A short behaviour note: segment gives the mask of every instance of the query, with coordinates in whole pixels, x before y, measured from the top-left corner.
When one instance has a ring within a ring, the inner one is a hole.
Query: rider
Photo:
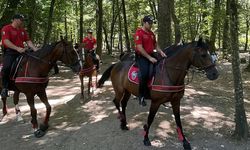
[[[95,51],[97,47],[96,43],[96,39],[94,38],[92,34],[94,32],[90,29],[88,29],[87,32],[87,36],[83,39],[82,43],[84,44],[84,48],[85,52],[91,53],[93,60],[96,65],[96,69],[99,73],[99,60],[97,59]]]
[[[29,38],[27,33],[23,27],[24,16],[21,14],[15,14],[12,18],[12,23],[4,26],[1,31],[2,35],[2,43],[4,47],[4,53],[3,58],[4,58],[3,62],[2,75],[2,86],[3,88],[1,92],[1,97],[4,98],[8,97],[8,89],[10,80],[9,77],[12,64],[15,60],[17,57],[21,55],[21,53],[25,52],[24,43],[25,41],[29,47],[34,51],[38,50]]]
[[[135,35],[134,39],[137,58],[136,60],[140,71],[139,86],[139,104],[143,106],[146,106],[145,97],[147,90],[145,87],[147,87],[147,83],[149,76],[149,70],[150,64],[153,64],[157,62],[157,59],[152,56],[154,50],[156,50],[162,57],[166,57],[165,53],[161,50],[156,41],[156,39],[155,35],[151,30],[152,26],[154,22],[153,18],[150,16],[145,16],[142,20],[142,27],[137,29]]]

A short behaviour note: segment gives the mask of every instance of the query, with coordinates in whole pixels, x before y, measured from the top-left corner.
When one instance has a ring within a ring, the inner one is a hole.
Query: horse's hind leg
[[[14,101],[15,107],[16,117],[17,121],[23,121],[23,118],[22,118],[20,109],[18,104],[19,102],[19,98],[20,92],[18,91],[14,91],[13,99]]]
[[[128,130],[126,118],[126,111],[127,103],[131,95],[128,91],[125,91],[124,95],[121,101],[122,109],[122,116],[124,117],[121,117],[121,129],[124,130]]]
[[[48,130],[49,125],[50,124],[48,124],[51,112],[51,105],[49,104],[47,96],[45,91],[41,93],[39,93],[37,94],[41,101],[45,104],[46,108],[46,116],[45,116],[43,124],[41,124],[39,129],[44,132],[46,132],[47,128]]]
[[[151,146],[151,143],[148,137],[150,127],[159,108],[160,104],[156,103],[152,103],[154,102],[152,100],[149,113],[148,117],[147,124],[145,124],[143,128],[144,128],[144,132],[145,132],[144,136],[144,140],[143,141],[145,146]]]
[[[34,104],[34,95],[32,94],[25,94],[27,99],[28,104],[30,108],[31,115],[32,119],[31,117],[31,122],[33,126],[33,129],[36,130],[38,129],[37,115],[37,111]]]
[[[116,95],[113,101],[117,109],[119,114],[118,118],[120,119],[121,124],[120,126],[122,130],[128,130],[126,119],[126,113],[125,111],[129,97],[130,97],[130,93],[126,92],[124,94],[120,93],[121,94],[116,93]],[[120,101],[122,105],[122,112],[120,109]]]
[[[190,144],[185,137],[184,133],[183,132],[181,121],[180,116],[180,98],[179,100],[175,100],[171,101],[171,103],[173,111],[174,114],[177,127],[177,131],[179,140],[183,142],[183,144],[184,150],[191,150],[191,146]]]

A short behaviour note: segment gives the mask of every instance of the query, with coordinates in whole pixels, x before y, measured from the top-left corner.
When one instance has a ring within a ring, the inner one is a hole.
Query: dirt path
[[[53,150],[57,149],[64,150],[138,150],[159,149],[178,150],[183,149],[182,144],[178,141],[175,129],[175,122],[173,117],[171,108],[169,106],[160,108],[151,128],[149,137],[152,142],[152,147],[145,147],[143,144],[142,127],[146,122],[149,106],[145,107],[140,107],[136,99],[132,97],[129,102],[127,112],[129,131],[121,131],[119,127],[119,120],[117,120],[117,112],[112,102],[114,94],[110,81],[106,82],[104,87],[96,90],[93,95],[80,104],[80,86],[78,77],[72,74],[67,68],[61,67],[60,74],[50,78],[50,83],[47,90],[48,96],[53,107],[50,122],[50,126],[49,130],[45,136],[38,139],[34,137],[30,122],[30,112],[24,97],[21,98],[20,102],[22,114],[24,118],[25,122],[15,122],[14,106],[10,97],[8,101],[9,115],[0,124],[0,150],[13,150],[13,149],[26,150],[40,149]],[[193,150],[250,150],[250,142],[236,142],[231,136],[234,129],[234,112],[233,89],[233,84],[230,64],[225,63],[219,67],[220,76],[214,83],[195,73],[194,80],[186,88],[185,95],[181,103],[181,116],[185,133],[191,144]],[[245,109],[247,110],[248,122],[250,122],[250,93],[250,73],[243,73],[245,93]],[[36,106],[38,109],[38,114],[39,122],[43,118],[45,107],[36,99]],[[107,61],[102,66],[103,71],[111,62]],[[105,60],[114,60],[105,55]],[[2,102],[0,106],[2,109]]]

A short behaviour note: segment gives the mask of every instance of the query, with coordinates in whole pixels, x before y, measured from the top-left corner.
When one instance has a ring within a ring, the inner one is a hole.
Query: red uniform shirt
[[[1,32],[2,34],[2,43],[6,49],[7,48],[9,47],[4,43],[5,38],[6,39],[7,39],[12,42],[15,46],[24,48],[24,46],[23,42],[28,41],[30,40],[26,31],[24,30],[26,29],[20,28],[18,29],[13,27],[10,23],[9,25],[7,25],[3,27]]]
[[[141,28],[138,28],[135,34],[134,40],[136,45],[141,44],[145,51],[149,54],[153,53],[153,51],[156,47],[156,39],[154,33],[151,31],[145,31]],[[136,51],[139,55],[139,52],[137,48],[137,45],[136,47]]]
[[[84,42],[84,49],[88,50],[92,50],[93,49],[95,44],[96,44],[96,40],[93,36],[90,40],[88,37],[85,37],[82,42],[83,44]]]

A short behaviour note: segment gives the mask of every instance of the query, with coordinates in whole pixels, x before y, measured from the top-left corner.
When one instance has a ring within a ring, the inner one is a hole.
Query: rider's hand
[[[19,47],[18,50],[19,53],[21,53],[25,52],[25,48],[23,48]]]
[[[167,57],[167,55],[162,51],[160,51],[160,55],[163,57]]]
[[[149,60],[150,62],[154,63],[158,62],[156,61],[158,60],[153,57],[150,57]]]

